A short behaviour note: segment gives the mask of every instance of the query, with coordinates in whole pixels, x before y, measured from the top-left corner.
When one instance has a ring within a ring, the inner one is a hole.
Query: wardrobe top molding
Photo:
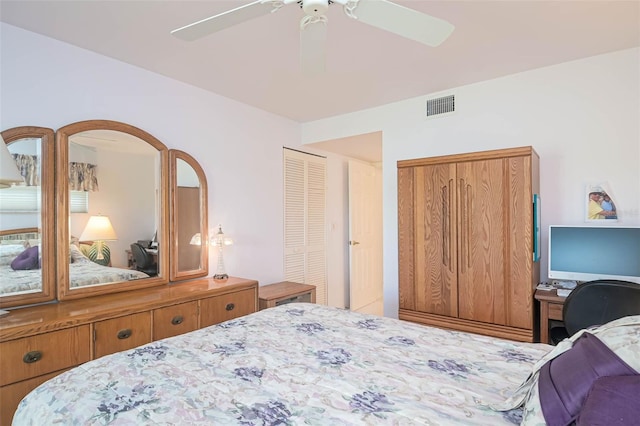
[[[500,158],[518,157],[532,155],[539,156],[531,146],[524,146],[522,147],[510,148],[476,152],[456,154],[405,160],[400,160],[396,163],[398,168],[412,167],[422,165],[437,164],[456,163],[466,161],[479,161]]]

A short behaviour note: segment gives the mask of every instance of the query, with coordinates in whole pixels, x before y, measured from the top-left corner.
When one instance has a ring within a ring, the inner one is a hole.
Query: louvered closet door
[[[325,220],[326,166],[326,158],[284,149],[284,258],[285,280],[314,285],[316,286],[316,303],[327,304]]]

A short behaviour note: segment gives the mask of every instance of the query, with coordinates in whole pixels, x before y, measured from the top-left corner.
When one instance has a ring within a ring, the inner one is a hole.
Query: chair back
[[[627,316],[640,314],[640,284],[615,280],[595,280],[578,285],[566,298],[563,309],[563,321],[569,336],[582,329],[603,324]]]
[[[136,264],[136,268],[140,270],[146,269],[152,266],[154,262],[153,261],[153,256],[147,252],[141,244],[137,243],[132,243],[130,247]]]

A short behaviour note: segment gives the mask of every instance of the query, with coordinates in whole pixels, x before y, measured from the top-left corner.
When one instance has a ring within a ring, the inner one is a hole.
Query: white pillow
[[[0,266],[10,265],[13,260],[21,253],[25,250],[25,245],[21,244],[14,244],[10,245],[0,245]]]

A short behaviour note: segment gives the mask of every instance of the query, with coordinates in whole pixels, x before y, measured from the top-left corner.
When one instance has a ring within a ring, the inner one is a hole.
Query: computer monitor
[[[552,225],[549,229],[549,262],[548,275],[549,279],[580,281],[590,281],[600,279],[614,279],[628,281],[640,284],[640,226],[570,226]]]

